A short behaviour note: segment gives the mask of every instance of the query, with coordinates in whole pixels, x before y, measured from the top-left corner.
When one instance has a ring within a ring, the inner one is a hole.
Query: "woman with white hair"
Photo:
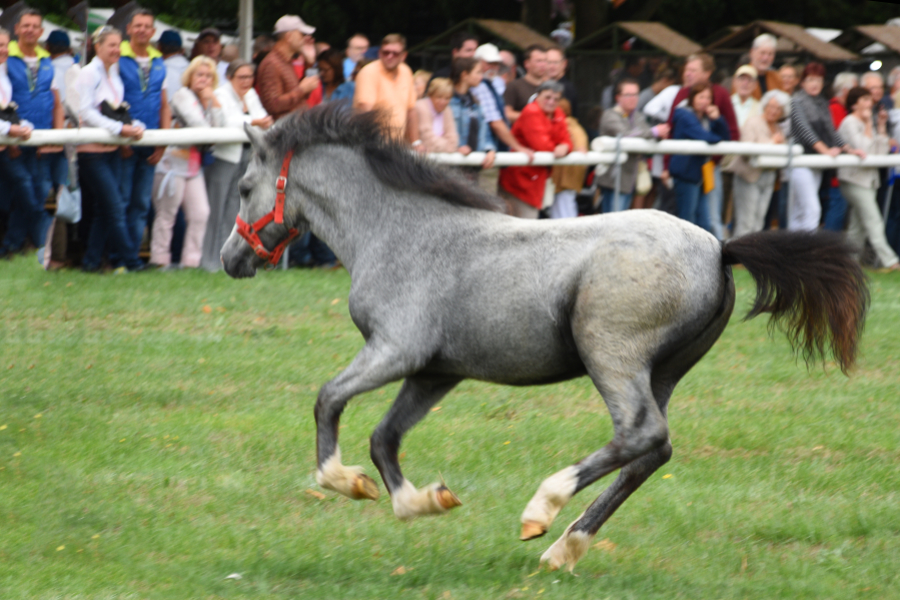
[[[765,218],[774,187],[777,170],[761,170],[751,166],[746,157],[740,156],[733,161],[730,169],[737,175],[734,179],[734,200],[735,222],[733,237],[737,237],[764,229]],[[783,144],[785,140],[780,124],[790,113],[790,96],[779,90],[770,90],[761,98],[762,113],[748,117],[741,129],[741,141],[750,143]]]

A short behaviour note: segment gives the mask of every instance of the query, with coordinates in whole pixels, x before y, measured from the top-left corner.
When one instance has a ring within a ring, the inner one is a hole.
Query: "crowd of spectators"
[[[386,134],[418,153],[484,153],[479,166],[459,167],[460,174],[504,199],[509,213],[521,218],[572,218],[581,214],[658,207],[704,228],[721,240],[771,227],[843,230],[861,248],[871,245],[873,265],[899,270],[900,198],[886,226],[882,212],[894,187],[887,173],[871,168],[847,167],[831,171],[799,167],[785,171],[757,168],[747,158],[687,155],[645,157],[633,153],[618,167],[494,167],[496,152],[550,152],[557,157],[589,149],[589,133],[602,136],[784,144],[793,141],[806,153],[870,155],[895,151],[900,124],[899,72],[892,73],[890,94],[880,73],[840,73],[828,88],[822,64],[785,64],[776,69],[776,39],[766,33],[755,39],[749,54],[724,85],[714,82],[715,62],[707,53],[689,56],[681,66],[660,60],[630,59],[603,93],[603,114],[593,124],[579,121],[577,90],[569,79],[564,49],[534,45],[522,51],[521,71],[515,55],[463,31],[451,39],[451,63],[433,73],[409,69],[405,37],[397,33],[384,37],[374,49],[365,34],[352,35],[343,51],[315,41],[315,28],[293,14],[278,19],[271,34],[254,40],[252,63],[236,59],[236,48],[222,45],[220,31],[208,27],[199,34],[190,57],[185,54],[178,31],[164,31],[154,47],[154,14],[138,8],[123,32],[107,25],[93,32],[87,64],[78,66],[64,32],[54,31],[44,49],[38,42],[43,30],[41,13],[27,8],[11,33],[0,29],[0,134],[27,139],[33,130],[75,126],[98,127],[125,138],[140,139],[146,130],[176,127],[273,127],[282,116],[328,102],[343,102],[357,111],[380,110]],[[84,271],[125,273],[149,268],[220,270],[219,254],[239,210],[238,184],[250,159],[249,144],[153,147],[82,144],[76,148],[9,146],[0,150],[0,212],[4,227],[0,256],[12,257],[30,246],[40,249],[45,267],[78,264]],[[324,243],[309,232],[288,251],[293,264],[335,267],[340,263]],[[80,188],[83,217],[77,225],[58,222],[46,208],[46,200]]]

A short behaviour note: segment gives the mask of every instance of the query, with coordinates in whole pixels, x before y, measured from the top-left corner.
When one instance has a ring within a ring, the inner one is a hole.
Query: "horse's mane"
[[[500,200],[466,181],[461,175],[411,152],[408,147],[386,136],[383,129],[383,114],[378,112],[354,113],[346,103],[334,102],[285,117],[266,134],[266,145],[282,156],[293,148],[297,153],[318,144],[337,144],[360,149],[372,171],[383,184],[403,190],[420,192],[441,198],[451,204],[485,210],[503,212],[503,205]]]

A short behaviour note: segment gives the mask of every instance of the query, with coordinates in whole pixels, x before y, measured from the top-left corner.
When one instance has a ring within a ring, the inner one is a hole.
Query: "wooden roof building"
[[[567,54],[574,56],[583,55],[616,55],[620,54],[645,55],[649,54],[658,55],[662,53],[670,56],[683,58],[702,49],[700,45],[662,23],[654,22],[623,21],[614,23],[574,43],[567,50]]]
[[[841,62],[854,61],[859,58],[856,54],[834,43],[824,41],[809,33],[800,25],[771,21],[757,20],[713,42],[706,47],[705,51],[717,56],[732,56],[736,58],[749,51],[754,39],[762,33],[769,33],[777,37],[779,41],[777,51],[779,56],[790,55],[818,60],[824,62]]]
[[[833,40],[833,43],[854,52],[867,55],[892,53],[896,54],[900,53],[900,26],[894,25],[858,25],[846,30]],[[876,43],[880,46],[873,47]]]

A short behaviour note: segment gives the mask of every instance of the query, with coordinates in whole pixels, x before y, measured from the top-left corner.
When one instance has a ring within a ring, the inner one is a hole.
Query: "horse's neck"
[[[406,200],[385,187],[370,171],[365,160],[357,153],[344,147],[324,147],[321,152],[307,152],[298,176],[304,199],[303,210],[313,233],[327,244],[349,269],[361,253],[365,252],[367,248],[379,244],[382,238],[398,234],[398,223],[404,219]]]

